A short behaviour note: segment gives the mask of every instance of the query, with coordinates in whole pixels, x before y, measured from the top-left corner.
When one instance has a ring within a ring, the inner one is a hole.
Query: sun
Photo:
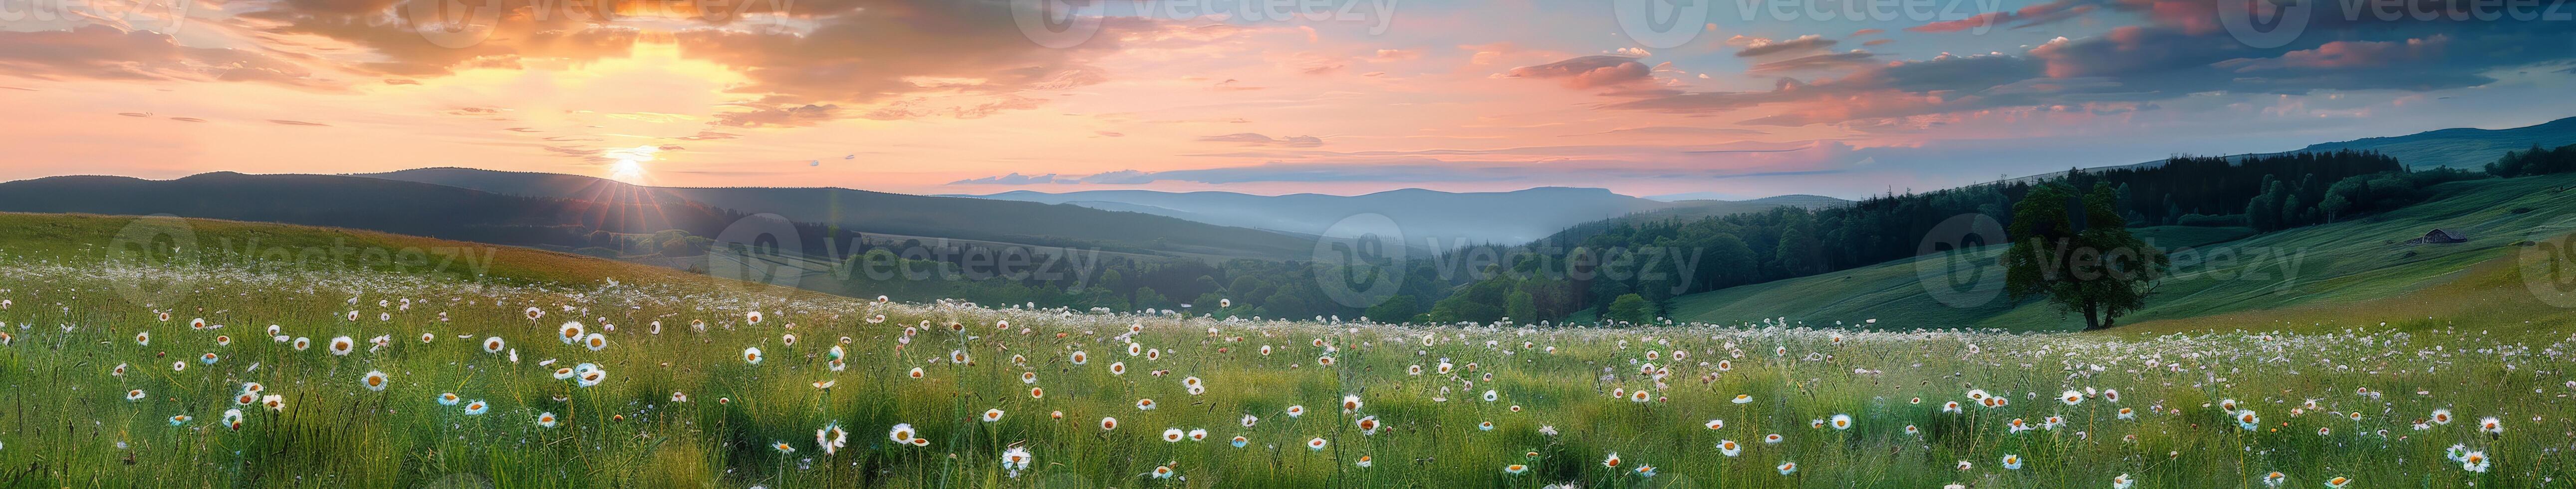
[[[648,173],[645,163],[653,161],[660,148],[652,145],[632,147],[607,151],[605,156],[615,161],[609,165],[609,178],[632,184],[642,184],[647,179]]]

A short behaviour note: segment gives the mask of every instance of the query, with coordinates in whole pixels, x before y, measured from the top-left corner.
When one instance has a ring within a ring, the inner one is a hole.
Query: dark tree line
[[[2495,176],[2508,178],[2522,176],[2559,173],[2576,172],[2576,145],[2561,146],[2554,149],[2545,149],[2535,143],[2530,149],[2522,151],[2510,151],[2497,161],[2485,166],[2486,172]]]

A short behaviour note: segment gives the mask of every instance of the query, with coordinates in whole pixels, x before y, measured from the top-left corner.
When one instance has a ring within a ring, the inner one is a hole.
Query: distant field
[[[2202,329],[2203,321],[2220,319],[2234,326],[2333,323],[2350,326],[2397,320],[2470,314],[2486,319],[2530,320],[2561,327],[2572,324],[2563,310],[2540,303],[2523,288],[2514,266],[2523,240],[2576,232],[2576,190],[2576,175],[2454,182],[2437,186],[2435,200],[2379,215],[2249,237],[2243,228],[2153,227],[2139,232],[2167,249],[2229,250],[2241,257],[2274,257],[2222,266],[2211,260],[2163,282],[2144,310],[2121,321],[2158,331]],[[1918,258],[1815,276],[1728,289],[1676,298],[1672,318],[1685,321],[1736,322],[1783,316],[1813,324],[1879,318],[1881,327],[1986,327],[2016,330],[2079,330],[2081,318],[2061,318],[2043,303],[2014,304],[2000,298],[1976,307],[1951,307],[1933,299],[1918,276]],[[2401,244],[2439,227],[2469,235],[2468,243],[2435,245]],[[1992,261],[2000,246],[1974,251],[1972,259]],[[2286,275],[2285,256],[2297,256],[2295,280]]]

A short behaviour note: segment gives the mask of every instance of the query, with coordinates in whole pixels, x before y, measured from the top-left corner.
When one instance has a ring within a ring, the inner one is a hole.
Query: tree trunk
[[[2106,327],[2099,314],[2099,305],[2097,301],[2088,299],[2084,301],[2084,316],[2086,323],[2086,330],[2094,330]]]

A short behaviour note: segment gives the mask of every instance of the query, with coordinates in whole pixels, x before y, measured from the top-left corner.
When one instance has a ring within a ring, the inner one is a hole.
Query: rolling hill
[[[429,237],[514,245],[574,245],[588,232],[647,233],[669,229],[697,230],[718,229],[731,220],[725,211],[686,201],[640,201],[614,204],[588,200],[512,196],[438,185],[332,175],[251,175],[221,171],[165,181],[106,176],[63,176],[0,183],[0,211],[129,215],[169,214],[183,217],[270,222],[370,230]]]
[[[1388,229],[1364,229],[1371,232],[1398,232],[1416,244],[1427,238],[1440,240],[1439,249],[1466,243],[1524,243],[1583,223],[1644,212],[1720,213],[1753,212],[1783,205],[1829,205],[1840,200],[1817,196],[1783,196],[1745,201],[1699,200],[1667,202],[1627,196],[1593,188],[1542,187],[1508,192],[1460,193],[1407,189],[1352,196],[1305,194],[1266,196],[1226,192],[1197,192],[1179,193],[1139,190],[1114,190],[1050,193],[1019,191],[979,196],[986,199],[1077,205],[1105,209],[1148,213],[1214,224],[1256,228],[1305,235],[1319,235],[1338,224],[1348,226],[1344,219],[1365,214],[1385,215],[1396,226]]]
[[[2518,262],[2524,253],[2548,251],[2524,247],[2525,242],[2576,232],[2576,174],[2455,182],[2434,186],[2435,199],[2379,215],[2246,237],[2242,228],[2143,227],[2141,235],[2168,249],[2194,248],[2206,258],[2226,249],[2233,263],[2207,259],[2166,279],[2142,311],[2121,319],[2122,331],[2205,330],[2211,320],[2244,327],[2372,318],[2432,316],[2509,319],[2513,322],[2565,316],[2564,310],[2547,306],[2522,286]],[[2013,303],[2000,296],[1955,307],[1936,298],[1926,277],[1944,278],[1942,256],[1934,255],[1813,276],[1732,288],[1674,298],[1670,317],[1678,321],[1737,322],[1782,317],[1814,324],[1877,318],[1879,327],[1904,328],[1994,327],[2021,330],[2080,329],[2081,319],[2061,317],[2042,302]],[[2460,244],[2409,245],[2403,243],[2436,228],[2463,232],[2470,240]],[[2002,246],[1971,249],[1963,261],[1991,263]]]
[[[833,188],[699,188],[649,187],[584,176],[446,168],[432,168],[356,176],[385,180],[424,183],[510,195],[571,199],[660,202],[681,201],[749,213],[775,213],[792,221],[835,225],[865,233],[930,238],[946,238],[1052,246],[1103,246],[1126,251],[1158,252],[1219,257],[1292,258],[1311,254],[1312,240],[1260,230],[1228,227],[1139,213],[1107,211],[1077,206],[964,198],[923,196]]]

